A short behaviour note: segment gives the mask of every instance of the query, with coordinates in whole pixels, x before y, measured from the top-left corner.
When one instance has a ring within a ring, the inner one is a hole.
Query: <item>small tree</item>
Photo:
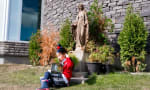
[[[59,43],[65,48],[67,48],[67,50],[72,50],[74,42],[73,41],[71,30],[71,22],[68,20],[70,19],[66,19],[66,20],[62,26],[61,28],[60,35],[60,39]]]
[[[51,59],[56,57],[56,46],[59,40],[59,33],[57,32],[52,31],[53,29],[49,31],[46,29],[44,30],[42,30],[41,35],[41,44],[40,42],[41,49],[41,53],[39,54],[40,58],[40,64],[42,65],[46,65],[50,64]]]
[[[106,31],[112,32],[111,31],[113,30],[114,26],[112,23],[112,20],[108,18],[105,16],[104,15],[102,9],[102,7],[98,4],[98,0],[94,0],[93,4],[90,6],[90,11],[88,12],[89,26],[90,37],[89,39],[94,41],[96,43],[101,45],[109,43],[107,41]]]
[[[144,49],[145,49],[147,37],[148,37],[148,32],[146,28],[145,27],[143,20],[140,16],[141,15],[133,13],[133,8],[130,6],[127,10],[127,11],[126,15],[123,29],[120,34],[118,38],[118,42],[120,46],[121,50],[120,49],[121,60],[122,64],[126,70],[131,71],[141,71],[145,69],[143,69],[147,65],[143,64],[145,59],[145,53],[146,53]]]
[[[33,65],[39,65],[40,56],[38,56],[40,52],[41,48],[40,47],[40,30],[38,30],[37,33],[33,34],[31,37],[29,44],[29,53],[30,63]]]

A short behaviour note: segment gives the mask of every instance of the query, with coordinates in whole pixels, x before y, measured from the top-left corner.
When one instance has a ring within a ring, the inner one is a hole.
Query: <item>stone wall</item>
[[[28,42],[0,42],[0,56],[28,56],[28,46],[29,48]]]
[[[103,3],[103,10],[105,15],[109,18],[111,18],[115,26],[114,31],[112,34],[109,34],[109,38],[112,43],[113,46],[116,47],[117,50],[115,51],[119,51],[119,50],[118,46],[119,47],[117,43],[117,38],[119,34],[123,27],[123,23],[125,18],[126,10],[129,4],[131,3],[134,9],[134,11],[140,13],[144,20],[144,22],[149,32],[150,30],[150,13],[148,13],[148,11],[150,8],[150,0],[104,0]],[[147,52],[150,52],[150,44],[149,42],[146,48]],[[150,36],[148,39],[148,43],[150,40]]]
[[[50,25],[48,24],[51,23],[55,25],[57,29],[58,28],[59,28],[65,19],[69,18],[69,19],[73,21],[74,20],[75,20],[78,10],[77,8],[79,3],[83,3],[85,6],[87,11],[88,9],[89,11],[89,7],[93,0],[42,0],[42,13],[41,17],[42,21],[41,19],[42,24],[41,22],[42,27],[46,27]]]
[[[114,47],[118,47],[117,42],[117,37],[122,29],[124,20],[125,17],[124,17],[126,13],[126,9],[131,2],[132,4],[135,12],[139,12],[144,19],[144,21],[146,25],[148,30],[150,29],[150,14],[148,11],[150,8],[150,0],[99,0],[99,4],[103,4],[103,10],[105,15],[109,18],[111,18],[115,26],[114,32],[110,34],[109,35],[109,39]],[[78,12],[78,8],[76,7],[80,4],[78,3],[83,3],[85,7],[85,8],[88,12],[90,6],[94,0],[42,0],[42,13],[41,18],[42,20],[41,25],[42,29],[44,27],[49,27],[49,25],[50,23],[55,25],[56,28],[59,29],[65,19],[68,18],[72,21],[74,21]],[[147,47],[147,51],[150,51],[150,47]],[[119,48],[116,48],[116,51],[119,51]],[[150,46],[150,44],[146,45],[149,46]],[[150,42],[150,37],[149,40]]]
[[[20,64],[29,64],[28,52],[28,48],[29,46],[28,42],[22,42],[24,41],[20,42],[14,42],[4,41],[2,42],[1,40],[0,45],[0,64],[10,63],[13,64],[11,63]]]
[[[91,4],[92,4],[93,0],[42,0],[42,16],[41,14],[42,22],[41,24],[44,28],[44,26],[49,25],[49,23],[55,24],[54,25],[58,28],[59,28],[63,21],[67,18],[71,19],[72,21],[75,20],[78,11],[77,7],[79,3],[83,3],[87,11],[88,11]],[[102,2],[103,6],[103,11],[104,13],[107,17],[112,19],[115,25],[115,32],[118,33],[121,29],[123,26],[122,24],[124,20],[124,17],[126,13],[126,9],[131,2],[133,4],[134,10],[140,12],[144,17],[145,24],[150,28],[150,13],[148,14],[144,14],[147,13],[150,8],[150,0],[99,0],[100,5]]]

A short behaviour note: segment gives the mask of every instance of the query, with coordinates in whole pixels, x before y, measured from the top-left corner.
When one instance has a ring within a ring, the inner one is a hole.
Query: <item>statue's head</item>
[[[84,10],[84,5],[83,4],[79,4],[78,8],[80,9],[78,10],[82,10],[80,11]]]

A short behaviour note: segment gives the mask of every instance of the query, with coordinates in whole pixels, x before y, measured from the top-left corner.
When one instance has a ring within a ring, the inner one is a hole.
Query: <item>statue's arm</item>
[[[76,21],[80,20],[79,19],[79,13],[76,18]]]
[[[76,18],[76,20],[73,24],[73,26],[77,26],[77,25],[79,18],[79,13]]]

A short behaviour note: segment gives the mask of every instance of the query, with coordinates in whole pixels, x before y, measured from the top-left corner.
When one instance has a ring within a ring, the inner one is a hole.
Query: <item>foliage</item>
[[[71,31],[71,23],[68,18],[67,20],[66,18],[66,20],[62,26],[61,28],[60,35],[60,39],[59,43],[65,48],[69,51],[72,50],[74,44]]]
[[[89,85],[92,85],[96,83],[97,78],[97,74],[95,73],[93,73],[93,74],[89,76],[87,81],[85,82]]]
[[[51,30],[50,29],[51,32],[50,32],[47,30],[42,30],[41,35],[41,44],[40,44],[42,51],[39,55],[40,55],[41,59],[40,60],[40,64],[43,65],[48,65],[51,59],[56,57],[56,46],[59,40],[59,33],[58,32],[54,32]]]
[[[40,46],[40,32],[38,29],[37,33],[33,34],[31,37],[29,44],[29,53],[30,63],[35,66],[35,65],[39,65],[40,56],[37,54],[39,54],[41,49]]]
[[[89,57],[89,61],[92,62],[101,62],[99,55],[99,53],[97,52],[92,52]]]
[[[88,39],[93,40],[97,43],[99,44],[103,44],[101,45],[108,43],[107,40],[105,32],[108,31],[112,31],[114,27],[113,23],[112,25],[112,20],[107,18],[107,17],[103,15],[102,7],[98,4],[98,0],[94,0],[93,4],[90,6],[90,11],[88,13],[89,24],[90,38]]]
[[[87,43],[85,51],[89,53],[93,52],[96,48],[96,45],[94,41],[92,40]]]
[[[54,63],[59,64],[60,63],[58,58],[56,58],[58,57],[54,58],[51,60],[51,64]]]
[[[120,49],[121,60],[122,64],[126,70],[131,71],[136,71],[137,63],[132,64],[134,63],[132,62],[137,62],[137,61],[141,62],[141,67],[142,66],[146,66],[142,64],[143,62],[144,64],[145,58],[145,53],[146,55],[145,48],[148,35],[148,33],[143,21],[143,20],[140,16],[139,14],[133,13],[133,8],[131,6],[127,9],[127,13],[126,15],[123,29],[120,34],[118,38],[118,42],[120,46],[121,50]],[[135,59],[132,60],[132,58],[134,58],[135,56]],[[141,71],[143,70],[138,70]],[[127,67],[129,68],[126,68]]]
[[[102,45],[104,46],[97,47],[97,49],[93,52],[90,54],[89,59],[91,62],[100,62],[105,64],[109,63],[107,64],[113,64],[114,62],[114,58],[113,51],[114,53],[114,48],[113,48],[108,45]]]
[[[113,48],[108,45],[104,45],[100,47],[99,50],[100,56],[99,56],[102,63],[106,63],[113,64],[114,62],[114,53],[113,55],[114,51],[114,48]]]
[[[112,20],[107,18],[108,17],[104,16],[102,9],[102,7],[98,4],[98,0],[94,0],[93,4],[91,5],[90,10],[88,13],[89,25],[89,32],[90,36],[89,41],[86,46],[86,52],[89,52],[90,53],[89,60],[91,62],[98,62],[105,63],[110,60],[111,61],[113,61],[113,56],[112,52],[114,51],[107,51],[108,49],[112,50],[111,47],[107,46],[104,45],[108,44],[108,42],[106,32],[109,31],[107,32],[112,32],[112,31],[114,27],[113,23],[112,25]],[[107,50],[103,50],[104,47]],[[108,54],[108,59],[107,57]],[[99,47],[100,46],[102,47]]]
[[[74,55],[71,53],[69,53],[69,57],[70,57],[74,64],[75,67],[79,62],[78,58]]]
[[[137,67],[137,71],[144,71],[147,65],[148,64],[140,63]]]

